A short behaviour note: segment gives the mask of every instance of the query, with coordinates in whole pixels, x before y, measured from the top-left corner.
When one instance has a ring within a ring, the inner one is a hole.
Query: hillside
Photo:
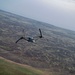
[[[30,66],[17,63],[11,61],[3,58],[1,56],[0,59],[0,75],[44,75],[44,72],[34,68],[30,67]]]
[[[0,56],[22,64],[26,64],[31,66],[34,67],[41,69],[47,69],[49,71],[57,73],[53,75],[74,75],[75,73],[75,32],[73,31],[72,31],[57,27],[56,26],[41,22],[37,21],[17,15],[7,12],[0,10]],[[22,36],[35,36],[39,35],[39,30],[38,32],[39,27],[42,31],[43,35],[44,38],[38,40],[37,39],[35,43],[30,43],[26,41],[23,40],[19,41],[17,44],[14,42]],[[24,33],[23,31],[24,29]]]

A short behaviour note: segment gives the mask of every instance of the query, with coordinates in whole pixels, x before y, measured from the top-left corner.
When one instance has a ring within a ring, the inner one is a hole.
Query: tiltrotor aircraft
[[[17,43],[21,40],[23,39],[29,42],[35,43],[33,42],[35,42],[35,38],[39,38],[37,39],[42,38],[43,38],[42,34],[41,29],[39,29],[40,35],[36,37],[23,37],[23,36],[19,38],[16,42]]]

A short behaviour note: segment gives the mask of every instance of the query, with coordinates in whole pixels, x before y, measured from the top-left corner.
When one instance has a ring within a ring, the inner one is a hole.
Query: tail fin
[[[40,38],[44,37],[42,35],[41,29],[39,29],[40,34],[39,38]]]

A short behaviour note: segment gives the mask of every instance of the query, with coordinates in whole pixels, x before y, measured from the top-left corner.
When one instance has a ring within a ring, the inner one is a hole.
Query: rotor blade
[[[39,29],[40,35],[39,37],[42,38],[42,34],[41,29]]]
[[[42,34],[41,29],[39,29],[40,35],[32,37],[36,40],[34,41],[39,40],[39,38],[43,38]]]
[[[22,39],[23,38],[19,38],[16,42],[17,44],[18,41]]]
[[[22,37],[20,37],[16,42],[16,44],[19,40],[23,39],[26,40],[26,38]]]

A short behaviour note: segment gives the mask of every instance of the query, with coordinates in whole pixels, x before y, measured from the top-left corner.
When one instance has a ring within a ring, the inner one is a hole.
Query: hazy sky
[[[0,9],[1,9],[14,13],[24,16],[30,18],[41,21],[49,23],[57,26],[73,30],[75,31],[75,0],[0,0]]]

